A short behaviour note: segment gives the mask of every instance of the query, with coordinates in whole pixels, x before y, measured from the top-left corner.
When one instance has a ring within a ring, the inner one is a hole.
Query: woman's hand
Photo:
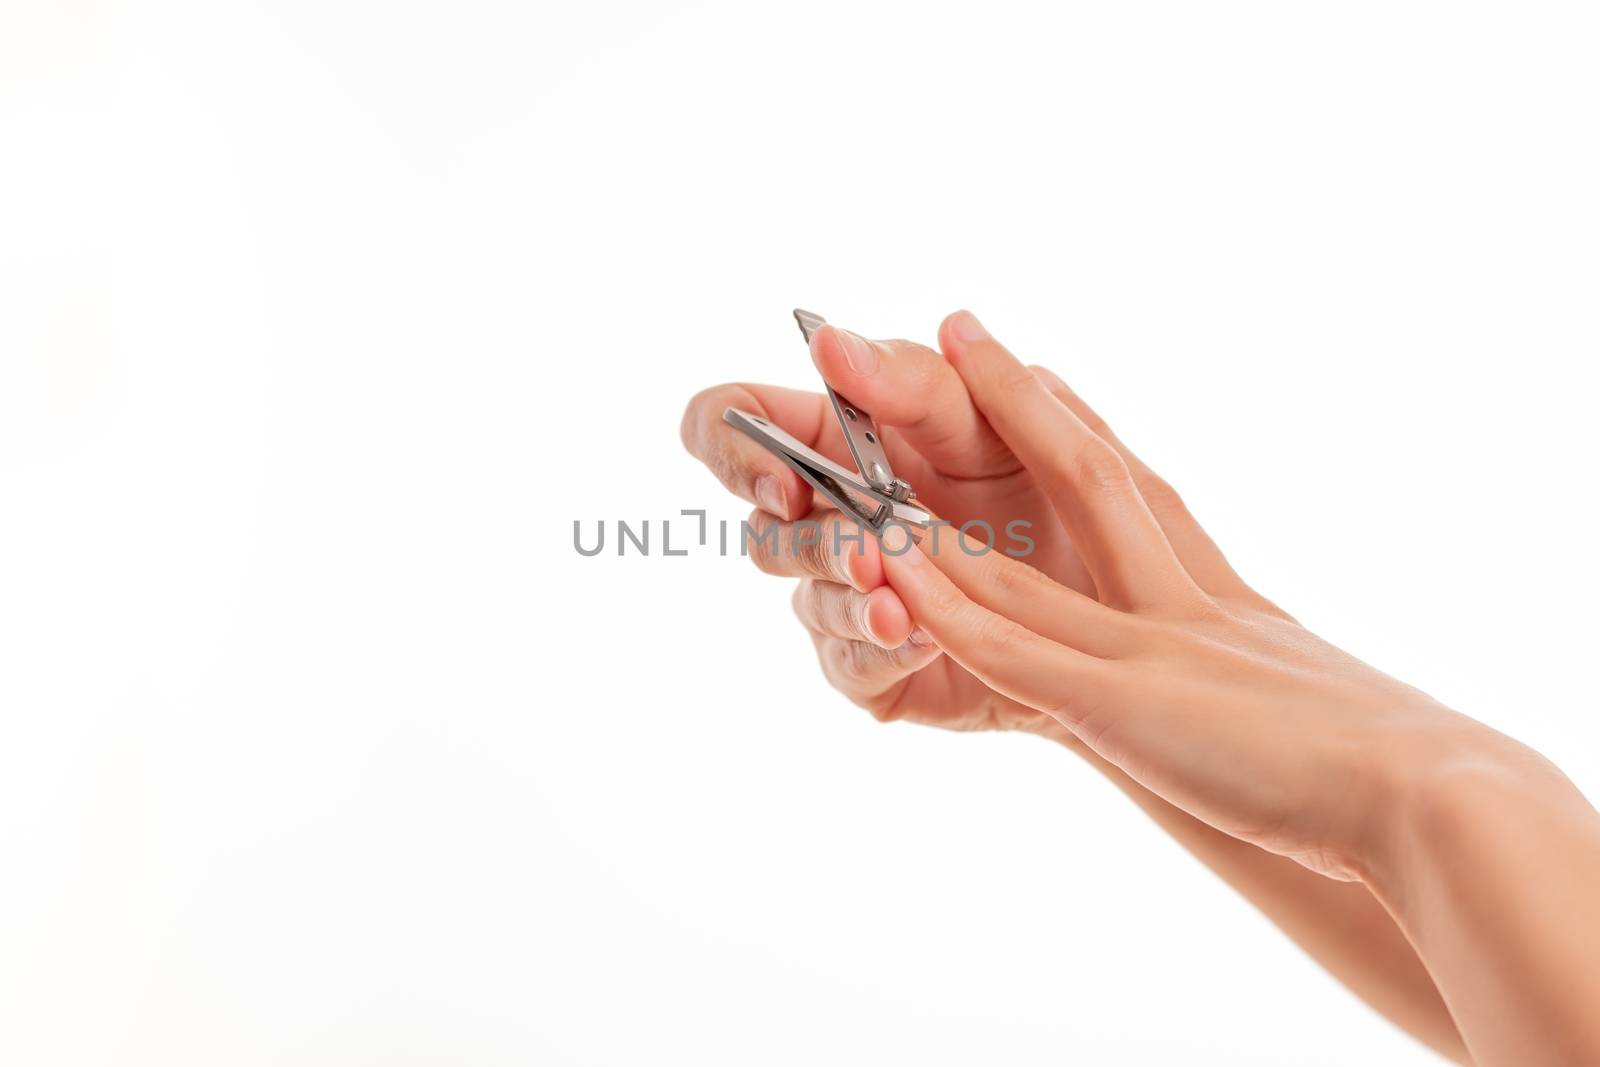
[[[799,579],[792,600],[794,613],[811,638],[825,677],[837,690],[884,722],[898,720],[955,730],[1022,730],[1072,740],[1052,717],[997,694],[940,651],[926,631],[914,628],[898,595],[886,584],[881,553],[876,540],[831,508],[822,507],[794,523],[781,522],[758,508],[748,521],[755,532],[749,555],[762,572]]]
[[[1600,930],[1592,909],[1600,894],[1600,818],[1557,769],[1525,747],[1455,712],[1321,641],[1238,579],[1172,497],[1162,521],[1135,482],[1125,457],[1063,403],[1055,382],[1024,367],[968,317],[950,358],[989,424],[1045,486],[1099,596],[1088,596],[996,551],[972,557],[949,542],[912,547],[903,528],[889,530],[882,546],[885,573],[914,618],[948,655],[1001,694],[1042,711],[1134,781],[1211,827],[1335,878],[1363,882],[1393,915],[1436,982],[1473,1056],[1483,1063],[1600,1063]]]
[[[1431,1046],[1457,1060],[1465,1056],[1459,1035],[1428,974],[1395,924],[1364,887],[1324,880],[1293,861],[1256,849],[1173,807],[1088,748],[1054,717],[991,688],[915,630],[902,600],[886,584],[882,554],[874,538],[836,538],[837,512],[813,508],[811,488],[787,466],[721,420],[730,404],[762,415],[841,463],[852,462],[826,396],[767,386],[727,385],[704,390],[689,403],[681,425],[685,445],[735,493],[761,506],[749,519],[758,534],[751,557],[767,573],[798,578],[794,609],[811,637],[826,676],[841,693],[879,718],[962,730],[995,729],[1031,732],[1055,740],[1085,759],[1179,842],[1265,913],[1305,950],[1373,1007]],[[1098,592],[1044,488],[982,416],[955,367],[970,347],[976,320],[957,312],[938,329],[940,353],[906,341],[867,341],[827,326],[812,339],[812,359],[830,383],[876,414],[895,470],[916,485],[920,500],[957,525],[980,518],[1000,532],[1012,519],[1025,519],[1037,548],[1027,563],[1070,590]],[[1245,588],[1169,487],[1144,465],[1084,402],[1046,370],[1035,369],[1055,396],[1119,456],[1185,569],[1215,588]]]
[[[762,415],[838,463],[853,464],[826,396],[763,385],[730,384],[707,389],[691,399],[682,421],[683,443],[733,492],[758,506],[749,521],[757,533],[750,552],[754,564],[767,573],[801,579],[794,597],[795,612],[813,640],[825,675],[844,695],[882,720],[902,720],[953,729],[1031,730],[1071,742],[1054,718],[993,692],[912,628],[903,604],[885,582],[877,542],[871,537],[836,538],[837,512],[815,506],[810,486],[777,458],[722,421],[723,410],[731,405]],[[1041,547],[1029,562],[1070,588],[1093,588],[1043,489],[976,410],[960,377],[941,353],[909,341],[871,341],[828,325],[812,336],[811,357],[828,382],[874,414],[895,472],[915,485],[919,500],[954,522],[1024,520]],[[940,337],[947,344],[948,322]]]
[[[1022,365],[967,316],[949,358],[987,421],[1045,488],[1098,593],[1091,597],[995,550],[975,556],[958,548],[949,530],[910,553],[890,535],[882,555],[891,585],[944,651],[997,691],[1051,716],[1097,753],[1167,800],[1225,832],[1344,880],[1359,879],[1377,844],[1390,806],[1417,774],[1458,753],[1510,742],[1321,641],[1241,581],[1170,491],[1160,495],[1165,517],[1159,520],[1124,455],[1062,402],[1060,384]]]

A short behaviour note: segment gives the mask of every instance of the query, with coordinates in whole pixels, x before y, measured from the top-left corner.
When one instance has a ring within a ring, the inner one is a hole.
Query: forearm
[[[1165,801],[1063,731],[1046,733],[1081,755],[1179,843],[1249,901],[1326,970],[1379,1013],[1423,1043],[1457,1062],[1469,1063],[1465,1045],[1444,1002],[1418,956],[1390,915],[1362,884],[1328,879],[1285,857],[1274,855],[1219,831]]]
[[[1376,846],[1369,884],[1419,951],[1451,1008],[1476,1061],[1484,1065],[1600,1063],[1600,817],[1574,785],[1534,752],[1487,730],[1474,730],[1471,744],[1440,759],[1396,795],[1386,837]]]

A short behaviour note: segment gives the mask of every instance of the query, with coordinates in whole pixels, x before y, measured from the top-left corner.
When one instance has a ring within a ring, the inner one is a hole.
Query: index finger
[[[1095,434],[1032,373],[986,331],[970,312],[958,312],[947,319],[940,332],[952,361],[988,421],[1045,488],[1105,602],[1138,608],[1198,591],[1134,483],[1126,460],[1111,444]]]
[[[705,389],[690,399],[681,422],[680,435],[687,450],[707,466],[730,491],[782,519],[795,519],[811,512],[812,491],[809,485],[780,459],[725,422],[722,415],[728,407],[737,407],[770,420],[810,447],[816,447],[829,415],[826,398],[818,394],[773,386],[733,383]]]

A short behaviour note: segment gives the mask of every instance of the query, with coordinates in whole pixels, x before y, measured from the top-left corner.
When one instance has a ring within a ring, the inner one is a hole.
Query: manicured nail
[[[977,318],[971,312],[963,310],[957,313],[951,321],[951,331],[957,340],[967,343],[973,343],[985,341],[990,339],[990,335]]]
[[[761,475],[755,483],[755,494],[757,502],[762,509],[778,517],[784,517],[786,513],[783,492],[776,477],[772,475]]]
[[[836,332],[850,370],[859,376],[867,376],[876,372],[878,364],[878,357],[875,348],[861,337],[849,331],[836,328]]]
[[[859,606],[859,617],[858,622],[862,632],[866,634],[873,643],[883,647],[888,647],[871,623],[870,598],[863,597],[858,600]]]
[[[928,632],[919,626],[914,628],[909,637],[909,642],[913,645],[923,649],[934,646],[934,640]]]

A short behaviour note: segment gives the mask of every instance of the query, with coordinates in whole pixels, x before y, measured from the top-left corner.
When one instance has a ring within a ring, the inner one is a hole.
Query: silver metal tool
[[[931,514],[911,503],[915,496],[909,483],[895,477],[881,440],[881,435],[870,413],[851,402],[825,383],[835,413],[858,471],[850,471],[823,456],[762,417],[731,407],[725,410],[724,419],[783,460],[840,511],[879,535],[892,522],[907,526],[914,539],[930,526]],[[825,322],[819,315],[795,308],[794,315],[808,344],[814,331]]]

